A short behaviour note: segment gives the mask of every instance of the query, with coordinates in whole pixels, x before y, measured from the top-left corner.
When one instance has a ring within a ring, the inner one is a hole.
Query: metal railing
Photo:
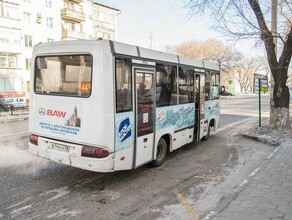
[[[7,103],[5,98],[0,98],[0,106],[6,111],[10,110],[9,109],[9,107],[8,103]]]

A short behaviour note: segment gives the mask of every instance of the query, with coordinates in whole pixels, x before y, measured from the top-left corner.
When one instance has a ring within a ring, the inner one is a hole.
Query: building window
[[[68,2],[64,1],[64,8],[65,8],[69,9],[74,10],[75,6],[74,8],[75,4],[71,2]]]
[[[19,19],[18,14],[18,9],[16,8],[6,6],[2,4],[0,4],[0,16],[3,17],[14,19]]]
[[[30,70],[31,68],[31,59],[27,58],[25,60],[26,66],[26,70]]]
[[[46,7],[52,8],[52,0],[46,0]]]
[[[112,23],[113,25],[114,21],[114,15],[112,14],[108,14],[108,15],[107,19],[108,23]]]
[[[42,14],[41,13],[37,13],[36,23],[37,21],[37,23],[41,23],[42,19]]]
[[[6,55],[0,55],[0,68],[18,68],[18,57],[14,56]]]
[[[95,20],[97,20],[105,22],[112,24],[116,23],[115,22],[115,18],[114,14],[107,13],[99,10],[97,9],[93,9],[93,11],[92,15]]]
[[[32,47],[32,36],[28,35],[25,35],[25,46],[28,47]]]
[[[65,25],[67,31],[81,32],[81,25],[77,23],[71,22],[67,22],[66,20]]]
[[[0,90],[1,92],[10,91],[22,91],[22,79],[20,78],[0,78]]]
[[[8,68],[17,68],[18,64],[17,66],[17,58],[15,57],[8,57]]]
[[[107,13],[103,12],[99,12],[99,19],[102,21],[106,22],[107,20]]]
[[[47,16],[46,21],[47,28],[51,28],[52,30],[53,26],[53,19],[48,17]]]
[[[24,20],[26,24],[31,24],[31,14],[30,13],[24,12],[23,15]]]
[[[99,11],[95,9],[93,9],[93,18],[95,19],[99,19]]]
[[[7,61],[7,58],[3,56],[0,56],[0,68],[6,68],[7,67],[7,63],[6,65]]]

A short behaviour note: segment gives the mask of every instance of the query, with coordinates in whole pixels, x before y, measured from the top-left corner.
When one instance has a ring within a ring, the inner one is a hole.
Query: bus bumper
[[[55,162],[74,167],[86,170],[97,172],[114,172],[114,158],[111,153],[107,158],[90,158],[81,156],[82,146],[75,144],[69,144],[64,142],[54,141],[44,138],[38,138],[38,145],[36,145],[29,143],[29,149],[31,153],[35,155]]]

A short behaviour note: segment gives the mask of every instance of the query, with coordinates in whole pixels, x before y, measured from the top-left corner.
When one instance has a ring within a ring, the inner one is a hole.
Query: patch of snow
[[[47,218],[55,218],[62,217],[66,216],[75,217],[81,214],[81,212],[77,210],[70,210],[64,209],[60,211],[51,215],[47,216]]]
[[[242,132],[243,135],[257,138],[259,141],[273,145],[277,146],[287,141],[291,140],[292,136],[292,134],[291,130],[283,130],[277,129],[272,125],[270,125],[268,120],[264,120],[261,125],[261,127],[259,127],[257,123],[253,123],[248,129]]]
[[[186,220],[191,219],[193,218],[189,215],[188,214],[185,209],[181,204],[171,204],[173,205],[168,205],[164,206],[162,210],[161,211],[162,217],[156,219],[159,220],[171,220],[184,219]]]
[[[46,192],[45,195],[55,195],[53,196],[47,200],[49,201],[53,201],[69,193],[70,192],[65,189],[67,189],[67,185],[66,187],[62,187],[57,189]],[[42,195],[44,195],[43,193]]]
[[[6,210],[14,208],[21,205],[29,200],[29,198],[28,198],[24,200],[15,204],[10,206],[6,208]]]
[[[13,210],[11,213],[12,217],[14,217],[18,215],[20,215],[23,210],[26,210],[32,207],[32,205],[27,205],[29,206],[25,206],[18,209]]]
[[[104,191],[104,195],[111,198],[109,199],[112,201],[113,201],[119,198],[120,198],[120,193],[119,193],[112,191],[106,190],[108,191]]]
[[[210,219],[218,213],[213,211],[212,211],[202,220],[209,220]]]

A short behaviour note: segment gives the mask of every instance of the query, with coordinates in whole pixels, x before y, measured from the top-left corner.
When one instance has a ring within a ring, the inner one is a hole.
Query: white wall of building
[[[27,91],[27,83],[30,79],[30,64],[33,47],[36,44],[43,42],[47,42],[51,40],[56,41],[65,39],[62,35],[62,31],[65,29],[64,22],[61,15],[61,10],[64,9],[64,0],[12,0],[6,1],[0,0],[1,13],[0,18],[0,59],[5,55],[7,62],[13,60],[8,57],[14,56],[17,63],[17,68],[11,68],[12,64],[6,68],[1,68],[1,60],[0,61],[0,79],[7,77],[22,78],[22,87],[24,91]],[[94,34],[101,35],[105,39],[110,39],[115,40],[116,32],[116,17],[119,13],[119,10],[96,3],[92,0],[85,0],[78,3],[69,0],[65,1],[74,3],[76,7],[82,9],[85,16],[85,21],[80,22],[82,28],[81,33],[76,35],[80,38],[80,36],[84,39],[94,39],[96,38]],[[94,26],[93,8],[100,10],[105,17],[105,19],[99,19],[100,25],[99,29]],[[107,21],[107,15],[114,16],[114,22],[112,23]],[[104,34],[104,30],[109,30],[110,34]],[[9,16],[6,18],[4,13]],[[97,33],[98,31],[102,31],[102,33]],[[9,13],[5,12],[9,9]]]

